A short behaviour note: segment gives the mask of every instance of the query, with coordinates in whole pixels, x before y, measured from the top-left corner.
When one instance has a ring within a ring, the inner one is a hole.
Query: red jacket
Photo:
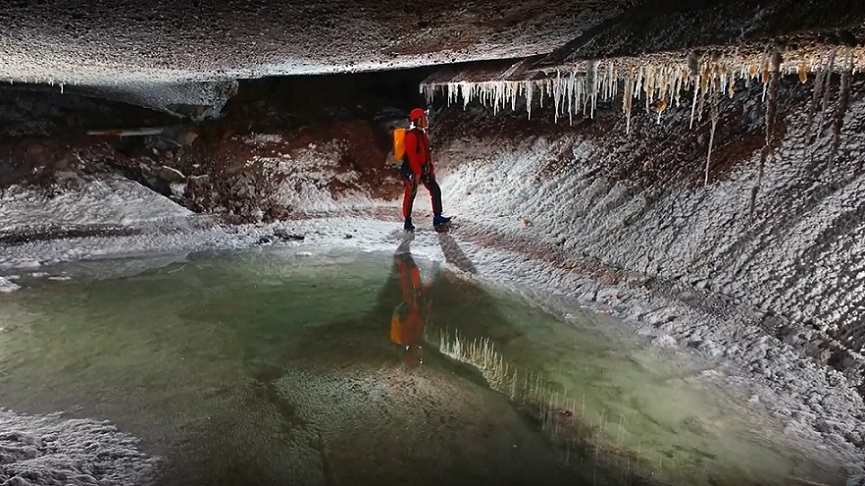
[[[432,167],[429,139],[427,135],[424,131],[417,129],[412,129],[406,133],[404,141],[406,153],[411,171],[418,177],[424,172],[424,166],[428,164],[429,173],[433,174]]]

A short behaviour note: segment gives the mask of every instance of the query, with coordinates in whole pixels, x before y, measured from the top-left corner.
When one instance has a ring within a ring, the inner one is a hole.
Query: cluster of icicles
[[[762,180],[762,167],[771,151],[781,76],[797,75],[803,84],[813,75],[815,79],[814,95],[809,116],[809,137],[815,113],[822,107],[821,124],[825,121],[829,97],[828,76],[835,72],[842,73],[839,110],[846,110],[852,76],[865,67],[865,50],[853,47],[825,45],[818,47],[783,53],[773,46],[759,56],[711,56],[700,59],[693,54],[681,62],[657,61],[631,58],[589,62],[549,72],[541,79],[506,81],[433,83],[420,85],[430,104],[437,94],[444,94],[449,105],[462,100],[464,107],[475,100],[497,112],[508,107],[516,111],[519,98],[524,99],[529,118],[535,100],[542,108],[551,98],[556,120],[567,115],[572,124],[575,115],[594,117],[598,102],[608,102],[622,95],[622,109],[627,120],[625,132],[630,133],[632,113],[635,101],[644,104],[646,112],[655,112],[659,124],[664,111],[673,106],[681,107],[682,97],[691,97],[690,126],[702,122],[707,113],[711,124],[704,183],[708,184],[712,150],[718,118],[718,105],[723,96],[733,97],[740,80],[746,87],[753,82],[763,83],[763,101],[767,102],[766,117],[766,144],[761,155],[758,182]],[[834,157],[844,113],[836,113],[832,128]]]

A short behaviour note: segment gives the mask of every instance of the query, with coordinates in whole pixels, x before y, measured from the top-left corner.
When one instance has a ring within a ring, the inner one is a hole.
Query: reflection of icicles
[[[458,331],[451,337],[443,331],[439,339],[441,353],[456,360],[470,364],[479,370],[492,388],[502,392],[509,393],[515,393],[516,374],[511,372],[508,364],[504,361],[504,357],[496,351],[491,341],[487,338],[467,341],[461,338]]]
[[[619,414],[618,420],[605,409],[590,420],[586,406],[586,398],[584,394],[579,406],[576,398],[538,373],[522,370],[518,373],[495,348],[489,338],[467,339],[456,332],[451,333],[445,330],[433,330],[428,327],[424,331],[427,340],[438,344],[439,351],[450,358],[478,369],[492,388],[508,396],[520,410],[539,422],[542,429],[566,454],[562,459],[569,463],[571,450],[581,451],[585,454],[593,452],[595,458],[606,462],[624,472],[623,479],[626,484],[637,484],[638,479],[652,470],[654,462],[647,453],[639,447],[635,450],[623,442],[628,433],[628,426],[625,414]],[[617,422],[619,427],[609,427]]]
[[[853,61],[853,54],[852,49],[848,47],[846,52],[845,67],[842,72],[839,90],[839,102],[836,111],[832,128],[832,144],[827,166],[827,172],[831,171],[837,151],[840,145],[840,137],[843,126],[844,119],[849,104],[852,81]]]

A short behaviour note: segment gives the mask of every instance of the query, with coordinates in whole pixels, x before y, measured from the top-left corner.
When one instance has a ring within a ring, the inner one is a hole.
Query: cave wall
[[[729,297],[734,301],[762,311],[766,330],[860,382],[855,356],[865,346],[865,307],[862,300],[865,242],[865,168],[862,150],[865,139],[865,84],[859,78],[854,85],[836,159],[830,162],[832,128],[838,98],[836,78],[825,124],[813,144],[806,139],[810,87],[787,79],[782,85],[774,153],[768,160],[751,216],[752,191],[757,183],[760,151],[765,142],[765,105],[761,100],[761,86],[739,91],[733,99],[722,101],[708,186],[702,186],[710,125],[706,118],[692,130],[688,128],[689,104],[664,114],[659,125],[655,114],[634,114],[631,136],[626,134],[620,107],[606,107],[594,121],[578,120],[572,128],[566,119],[557,126],[546,120],[527,122],[524,113],[505,113],[496,117],[480,108],[442,110],[433,134],[437,160],[446,176],[442,182],[447,208],[461,217],[486,222],[499,233],[514,238],[528,237],[563,251],[575,260],[586,259],[664,279],[676,280]]]

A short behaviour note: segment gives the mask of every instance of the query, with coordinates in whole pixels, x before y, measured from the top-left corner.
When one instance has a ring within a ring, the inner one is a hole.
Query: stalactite
[[[749,217],[753,221],[756,205],[756,200],[761,186],[764,173],[765,164],[772,152],[774,143],[774,135],[780,92],[781,65],[783,60],[779,49],[777,46],[771,59],[772,69],[768,81],[768,89],[763,89],[768,91],[768,99],[765,122],[766,129],[765,138],[765,144],[761,152],[758,167],[758,174],[756,183],[752,190],[750,202]]]
[[[830,49],[826,70],[826,76],[824,80],[824,86],[820,121],[818,133],[822,135],[825,125],[829,99],[831,90],[830,89],[831,78],[834,67],[837,54],[837,46],[832,46],[831,51]]]
[[[809,107],[806,130],[806,135],[805,140],[809,142],[811,141],[811,135],[815,116],[818,103],[822,96],[826,74],[824,63],[824,53],[821,49],[814,86],[812,98]]]
[[[591,71],[592,75],[591,106],[590,118],[594,118],[594,114],[596,109],[597,103],[597,94],[599,85],[598,72],[599,63],[596,61],[590,62]]]
[[[760,73],[761,71],[763,89],[762,96],[762,102],[766,103],[768,85],[770,76],[769,65],[768,51],[765,51],[760,66]]]
[[[712,80],[712,98],[710,104],[710,119],[711,123],[709,144],[705,169],[704,186],[708,186],[709,177],[709,173],[716,129],[718,123],[719,113],[720,84],[718,78]]]
[[[842,71],[839,90],[839,102],[836,110],[832,128],[832,144],[830,153],[827,164],[827,172],[831,171],[840,143],[840,138],[844,120],[849,103],[852,83],[853,67],[853,55],[852,48],[848,47],[845,58],[844,71]]]
[[[738,81],[762,83],[762,98],[777,106],[777,99],[772,101],[771,88],[775,78],[784,75],[797,75],[800,82],[807,82],[810,73],[815,75],[814,89],[808,110],[808,138],[814,125],[825,129],[828,116],[833,118],[833,134],[838,121],[839,112],[828,113],[829,78],[834,71],[843,69],[848,79],[865,66],[865,50],[861,47],[849,48],[845,53],[845,62],[836,67],[835,56],[840,54],[835,46],[824,46],[815,51],[810,48],[787,50],[786,63],[776,60],[770,49],[755,55],[736,52],[723,58],[716,54],[701,58],[694,52],[680,62],[646,60],[635,58],[622,58],[581,62],[547,71],[535,79],[521,80],[501,80],[484,82],[454,81],[420,86],[430,104],[438,93],[443,94],[449,106],[461,100],[464,108],[474,101],[493,109],[494,113],[507,108],[516,111],[519,97],[524,98],[529,120],[533,115],[533,105],[548,106],[551,97],[556,122],[566,113],[572,125],[576,116],[595,117],[600,102],[609,102],[622,97],[622,109],[626,119],[625,132],[630,135],[635,100],[643,103],[647,113],[652,113],[658,123],[670,105],[681,106],[682,95],[691,96],[689,127],[694,128],[695,121],[702,122],[705,113],[714,118],[714,108],[704,106],[725,95],[733,99]],[[820,123],[816,123],[815,117],[823,102]],[[711,154],[707,154],[707,166],[710,162]]]
[[[626,76],[625,83],[623,100],[622,104],[623,108],[622,108],[626,118],[626,135],[630,134],[632,107],[634,80],[634,73],[631,69]]]
[[[695,114],[698,102],[698,98],[700,91],[701,86],[695,75],[694,80],[694,92],[691,109],[690,123],[689,128],[693,129]]]
[[[711,72],[708,62],[704,64],[702,72],[700,84],[700,93],[698,111],[697,116],[698,122],[702,122],[702,120],[704,109],[704,105],[708,91],[708,85]]]

